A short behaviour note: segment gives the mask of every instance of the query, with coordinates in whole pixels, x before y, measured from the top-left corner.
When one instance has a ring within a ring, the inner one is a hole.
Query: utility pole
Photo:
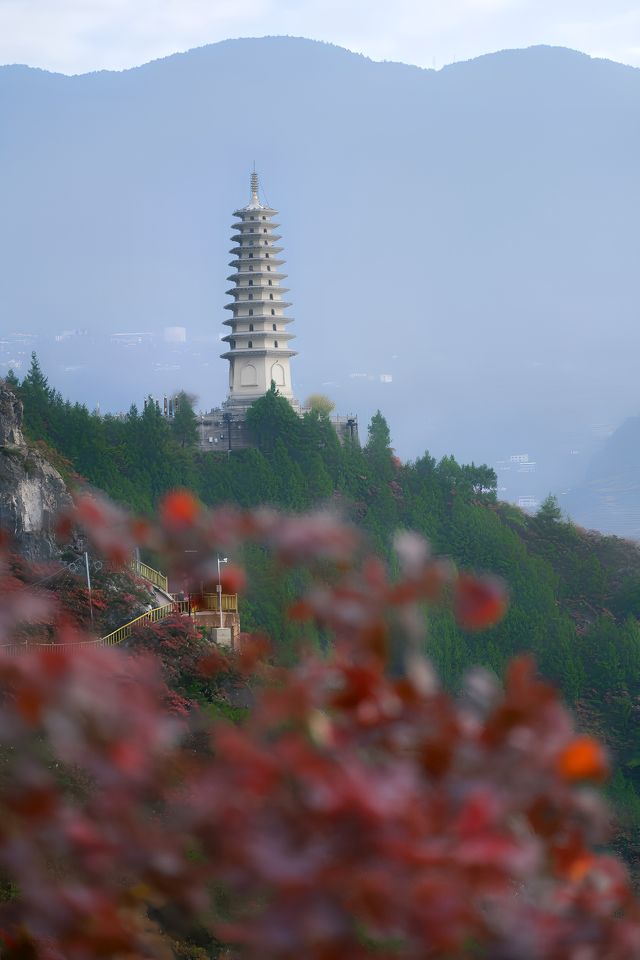
[[[232,449],[232,444],[231,429],[232,419],[231,414],[227,412],[223,414],[223,422],[226,422],[227,430],[228,454],[230,454]]]
[[[94,620],[92,604],[92,593],[89,564],[88,553],[86,550],[84,554],[85,560],[86,574],[89,599],[90,615],[92,630],[94,626]]]
[[[220,558],[219,555],[217,559],[218,573],[218,578],[217,589],[219,609],[220,624],[220,628],[223,628],[222,592],[221,577],[221,565],[229,562],[227,558]]]

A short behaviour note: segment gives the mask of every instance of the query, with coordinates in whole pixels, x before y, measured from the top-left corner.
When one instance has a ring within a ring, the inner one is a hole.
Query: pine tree
[[[247,415],[247,424],[258,447],[266,456],[272,455],[278,442],[286,442],[287,447],[296,443],[300,436],[301,422],[288,401],[280,395],[273,381],[270,389],[249,408]]]
[[[364,450],[366,458],[377,475],[378,479],[388,481],[392,478],[394,470],[393,465],[393,452],[390,445],[391,441],[389,426],[386,420],[379,410],[371,419],[368,429],[368,439]]]
[[[25,427],[29,435],[35,439],[44,439],[50,441],[54,439],[51,434],[51,403],[52,397],[47,378],[42,371],[36,354],[34,351],[31,356],[31,363],[30,368],[22,384],[21,391],[22,397],[25,407]]]
[[[385,453],[390,452],[390,446],[391,440],[389,427],[386,420],[379,410],[373,415],[368,428],[368,439],[365,449],[371,453]]]
[[[39,390],[47,394],[49,390],[48,381],[41,368],[37,355],[34,350],[31,355],[31,362],[29,371],[25,378],[25,383],[35,390]]]
[[[180,391],[175,398],[174,417],[171,423],[173,433],[178,445],[183,449],[196,447],[198,440],[198,421],[192,405],[196,398],[184,391]]]
[[[557,498],[550,493],[541,504],[536,514],[536,518],[541,521],[547,523],[552,523],[559,522],[562,518],[562,513]]]
[[[6,374],[5,381],[10,390],[11,390],[15,393],[20,387],[20,383],[14,371],[10,368]]]

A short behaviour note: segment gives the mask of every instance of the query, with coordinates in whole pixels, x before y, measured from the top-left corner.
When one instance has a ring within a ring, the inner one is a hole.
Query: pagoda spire
[[[230,348],[221,356],[229,361],[229,392],[225,407],[228,411],[241,415],[257,399],[265,394],[273,381],[280,393],[295,405],[291,381],[290,360],[297,353],[289,348],[289,341],[295,336],[286,329],[293,320],[284,313],[290,304],[282,298],[289,291],[280,284],[287,276],[279,271],[284,263],[278,256],[283,248],[275,244],[282,238],[274,230],[280,225],[272,221],[278,213],[260,200],[258,175],[254,169],[250,179],[251,195],[250,203],[234,212],[232,260],[229,265],[235,270],[228,278],[234,285],[227,293],[233,298],[225,307],[232,314],[224,323],[231,331],[222,338]]]
[[[251,204],[259,204],[259,178],[255,168],[251,175]]]

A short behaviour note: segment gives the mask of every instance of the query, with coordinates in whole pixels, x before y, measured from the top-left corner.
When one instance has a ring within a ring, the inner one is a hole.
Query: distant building
[[[185,326],[170,326],[164,328],[163,337],[165,343],[185,343],[187,339],[187,332]]]
[[[63,342],[73,338],[87,336],[89,331],[85,329],[73,329],[71,330],[65,330],[58,334],[54,336],[54,342]]]
[[[273,221],[278,212],[260,200],[258,174],[251,174],[251,196],[248,204],[234,212],[232,259],[230,265],[235,271],[227,278],[233,285],[228,293],[232,299],[225,307],[231,314],[223,323],[229,330],[222,338],[229,348],[220,356],[229,362],[229,390],[227,398],[221,406],[199,416],[201,448],[213,451],[229,451],[253,445],[246,423],[246,414],[251,405],[269,390],[272,383],[298,414],[305,413],[294,395],[290,360],[298,354],[289,345],[294,336],[288,329],[293,320],[285,311],[292,305],[283,298],[289,289],[280,285],[287,276],[280,271],[285,261],[279,257],[283,248],[276,243],[282,238],[275,231],[279,225]],[[357,417],[353,416],[331,418],[339,438],[358,439]]]
[[[529,459],[529,455],[525,453],[523,454],[514,454],[509,456],[508,460],[497,461],[496,470],[500,472],[534,473],[536,469],[536,462]]]
[[[142,344],[148,344],[153,340],[154,334],[150,331],[141,331],[143,332],[120,333],[112,333],[110,336],[110,342],[126,346],[136,346]]]

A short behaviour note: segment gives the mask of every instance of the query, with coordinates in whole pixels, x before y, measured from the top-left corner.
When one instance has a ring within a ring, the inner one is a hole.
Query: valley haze
[[[232,211],[248,201],[248,177],[255,160],[267,200],[278,210],[299,355],[292,364],[295,391],[301,400],[314,391],[331,394],[341,412],[357,412],[363,433],[377,407],[385,413],[400,457],[454,453],[458,460],[499,464],[499,496],[542,498],[550,489],[561,495],[582,478],[592,455],[623,420],[640,412],[637,242],[640,217],[640,70],[560,48],[542,47],[500,52],[435,71],[372,59],[310,40],[275,37],[221,42],[128,70],[68,76],[20,66],[0,66],[0,375],[12,367],[23,377],[34,348],[51,383],[71,399],[114,412],[182,387],[198,395],[201,408],[211,408],[227,395],[227,364],[222,359]]]

